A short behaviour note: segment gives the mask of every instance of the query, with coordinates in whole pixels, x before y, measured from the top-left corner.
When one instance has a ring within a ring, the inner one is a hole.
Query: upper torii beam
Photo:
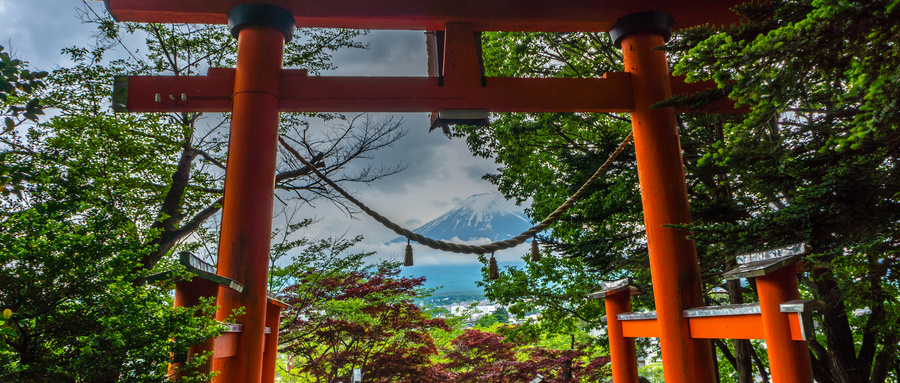
[[[672,16],[675,30],[704,24],[729,25],[739,21],[739,17],[729,9],[744,2],[740,0],[703,0],[681,1],[649,0],[454,0],[384,0],[380,1],[362,0],[259,0],[255,1],[239,0],[104,0],[109,11],[117,21],[168,23],[227,24],[227,12],[236,6],[249,3],[270,4],[284,9],[292,14],[297,27],[440,31],[449,23],[469,23],[478,31],[567,32],[608,32],[619,19],[627,15],[645,11],[663,12]]]
[[[219,291],[220,319],[227,317],[234,308],[245,307],[244,328],[235,358],[215,361],[221,382],[259,382],[263,373],[275,367],[263,365],[266,288],[279,111],[431,111],[445,109],[539,112],[629,112],[632,116],[638,165],[665,378],[672,383],[713,382],[715,373],[709,341],[692,338],[681,310],[702,305],[696,250],[684,232],[667,226],[691,223],[674,108],[650,107],[682,91],[706,87],[671,80],[664,52],[653,49],[664,44],[672,30],[706,24],[728,25],[739,19],[730,9],[742,0],[665,1],[661,0],[455,0],[264,0],[251,3],[245,0],[105,0],[108,9],[118,21],[229,24],[238,40],[237,69],[212,69],[207,77],[132,77],[122,81],[128,87],[118,89],[117,106],[130,111],[233,111],[219,253],[219,273],[247,286],[242,294]],[[311,77],[302,71],[281,69],[284,42],[291,38],[294,26],[309,27],[445,31],[441,77]],[[532,79],[484,78],[479,67],[475,31],[530,31],[609,32],[623,49],[626,73],[610,73],[599,79]]]

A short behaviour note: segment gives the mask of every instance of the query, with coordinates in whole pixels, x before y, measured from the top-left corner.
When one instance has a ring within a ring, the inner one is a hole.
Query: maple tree
[[[466,330],[452,341],[450,347],[443,352],[442,357],[446,362],[434,364],[422,377],[424,382],[480,382],[500,383],[529,382],[541,375],[543,382],[554,383],[564,383],[584,381],[602,381],[609,378],[603,367],[610,362],[608,356],[597,356],[584,344],[572,344],[568,350],[558,350],[537,346],[533,339],[507,336],[506,332],[515,327],[507,326],[499,328],[497,333],[473,329]]]
[[[361,368],[367,382],[417,381],[438,350],[431,335],[431,331],[451,331],[444,319],[432,318],[414,303],[413,299],[426,293],[422,288],[424,277],[415,278],[401,277],[399,268],[391,263],[374,268],[360,268],[344,272],[330,273],[326,270],[309,268],[294,273],[296,283],[285,288],[279,296],[291,306],[283,312],[280,342],[280,351],[287,355],[288,362],[284,369],[288,376],[304,381],[321,382],[350,382],[353,368]]]

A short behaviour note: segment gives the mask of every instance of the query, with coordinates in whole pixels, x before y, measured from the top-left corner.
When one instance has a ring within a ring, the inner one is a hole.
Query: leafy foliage
[[[425,278],[398,277],[396,265],[383,265],[377,268],[367,267],[362,262],[368,253],[345,253],[359,238],[351,240],[323,240],[309,246],[300,254],[295,254],[290,265],[276,268],[277,280],[289,280],[295,282],[282,290],[280,297],[293,306],[283,313],[280,337],[281,351],[285,356],[280,377],[285,381],[308,382],[348,382],[354,368],[361,368],[365,382],[474,382],[478,381],[529,382],[541,373],[547,382],[571,382],[601,379],[609,376],[604,367],[610,359],[597,355],[598,349],[586,343],[575,343],[575,338],[566,336],[562,343],[546,347],[539,333],[535,336],[512,326],[495,324],[488,329],[465,329],[465,318],[444,313],[439,318],[432,317],[434,312],[417,307],[413,300],[426,297],[429,291],[420,289]],[[487,316],[495,321],[509,316],[504,309]]]
[[[489,328],[495,325],[502,325],[509,324],[510,320],[508,311],[503,306],[499,306],[492,314],[484,315],[477,319],[475,323],[475,327]]]
[[[422,369],[438,351],[430,332],[451,330],[443,319],[432,319],[412,301],[423,294],[421,287],[425,278],[398,277],[400,270],[391,265],[384,265],[376,270],[360,269],[338,272],[331,270],[306,268],[295,273],[296,283],[283,290],[280,297],[293,306],[283,313],[280,351],[289,355],[287,373],[307,381],[324,382],[349,381],[353,368],[361,368],[367,382],[417,381]]]
[[[821,321],[825,337],[809,343],[814,353],[814,374],[822,382],[884,382],[897,360],[900,285],[895,277],[897,262],[897,223],[900,218],[900,185],[897,178],[898,107],[895,95],[900,85],[896,19],[900,14],[895,1],[784,1],[743,8],[753,22],[710,35],[708,31],[692,31],[677,49],[687,49],[676,69],[698,79],[712,78],[729,91],[729,97],[752,106],[752,111],[740,124],[726,124],[716,150],[703,154],[698,162],[706,167],[727,171],[734,191],[744,202],[745,216],[738,221],[701,224],[694,229],[697,240],[719,249],[742,249],[802,240],[813,247],[809,260],[822,267],[804,281],[811,294],[826,301],[829,307]],[[866,308],[872,314],[858,318],[851,313]]]
[[[727,290],[731,304],[755,300],[753,291],[736,284],[723,285],[718,275],[732,265],[736,254],[804,241],[814,249],[807,260],[820,267],[801,279],[803,294],[826,300],[830,306],[820,320],[821,339],[811,342],[816,380],[824,382],[884,382],[897,370],[898,319],[896,266],[897,198],[897,115],[897,57],[897,1],[795,1],[762,2],[740,7],[749,20],[730,29],[695,28],[679,34],[665,47],[675,68],[691,80],[714,79],[722,90],[701,95],[700,99],[725,94],[752,109],[746,117],[680,115],[679,125],[694,223],[688,228],[697,242],[705,292]],[[533,218],[542,218],[575,189],[628,127],[619,115],[547,114],[497,116],[489,128],[461,127],[456,134],[466,138],[473,153],[498,160],[498,173],[485,176],[509,198],[532,199]],[[542,241],[562,257],[579,258],[597,281],[631,276],[640,284],[648,282],[634,158],[624,157],[590,198],[575,206]],[[486,65],[492,75],[575,77],[618,68],[620,59],[603,36],[571,34],[499,34],[487,34]],[[542,322],[550,324],[563,318],[576,323],[584,304],[561,292],[596,287],[569,268],[570,261],[544,260],[504,272],[499,280],[484,282],[490,297],[524,308],[543,297],[569,310]],[[764,353],[721,343],[723,359],[742,366],[741,381],[751,381],[750,363],[756,365],[758,376],[766,377]],[[708,302],[719,302],[711,293]],[[853,312],[872,312],[857,317]]]
[[[564,383],[583,381],[599,381],[609,376],[602,367],[610,362],[608,357],[591,357],[586,353],[583,345],[577,345],[571,349],[562,351],[538,347],[526,341],[515,341],[501,334],[469,329],[453,340],[443,356],[449,361],[434,366],[422,381],[427,382],[530,382],[540,374],[545,382]]]
[[[48,381],[71,382],[95,381],[150,382],[166,380],[168,362],[176,344],[192,344],[218,332],[215,322],[207,317],[194,317],[193,310],[174,310],[166,290],[156,287],[134,285],[132,272],[145,249],[135,232],[133,223],[118,211],[90,203],[90,189],[77,174],[58,174],[54,168],[36,174],[38,182],[29,192],[30,204],[8,204],[0,217],[0,281],[0,307],[9,312],[0,346],[0,375],[4,381],[17,382]]]
[[[521,268],[515,267],[506,267],[497,280],[489,280],[485,274],[484,281],[476,282],[479,286],[483,287],[487,298],[500,304],[507,305],[510,315],[523,318],[532,312],[540,312],[539,319],[529,319],[512,331],[531,338],[549,337],[556,334],[571,334],[586,330],[600,330],[606,326],[599,320],[604,312],[602,301],[584,299],[595,290],[596,281],[606,275],[585,265],[580,258],[570,257],[555,257],[547,253],[537,262],[530,262]]]
[[[0,45],[0,117],[3,117],[3,126],[0,130],[0,138],[4,139],[16,130],[25,120],[37,121],[37,116],[44,114],[38,97],[34,97],[43,86],[42,79],[47,76],[47,72],[32,72],[25,68],[25,63],[19,60],[11,58],[8,53],[3,52],[4,48]],[[0,195],[7,197],[13,194],[20,196],[25,187],[23,183],[28,179],[28,174],[19,166],[7,160],[5,153],[0,152]]]
[[[49,74],[43,71],[33,72],[25,68],[25,64],[20,60],[12,58],[4,50],[3,46],[0,46],[0,116],[4,116],[4,126],[0,132],[5,135],[25,120],[37,121],[37,116],[44,114],[38,98],[31,98],[43,85],[42,80]]]

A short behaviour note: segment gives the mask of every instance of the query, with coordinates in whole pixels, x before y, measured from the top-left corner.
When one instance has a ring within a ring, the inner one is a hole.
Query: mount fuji
[[[413,232],[438,240],[449,240],[461,242],[478,241],[498,241],[511,238],[523,232],[532,226],[529,219],[524,215],[523,208],[506,199],[498,192],[471,195],[456,207],[435,219],[413,230]],[[390,242],[401,242],[403,238],[399,238]]]
[[[523,212],[524,208],[504,199],[498,192],[471,195],[454,208],[412,231],[430,238],[458,243],[481,244],[508,239],[518,235],[532,226]],[[469,260],[463,263],[452,262],[448,254],[416,246],[417,266],[404,268],[404,273],[410,276],[426,276],[425,287],[439,289],[434,293],[434,297],[447,296],[476,296],[483,297],[483,291],[475,285],[476,281],[481,280],[480,265],[474,264],[474,256],[466,256]],[[500,268],[507,266],[521,266],[524,262],[517,258],[526,251],[521,248],[514,248],[498,252]],[[437,263],[418,263],[421,258],[430,258]],[[388,244],[398,244],[406,241],[401,236]]]

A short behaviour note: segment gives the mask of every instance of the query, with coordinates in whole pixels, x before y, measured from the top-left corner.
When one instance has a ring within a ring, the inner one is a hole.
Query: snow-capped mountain
[[[523,213],[524,208],[506,200],[499,192],[472,195],[450,211],[412,231],[437,240],[471,241],[486,238],[492,241],[506,240],[513,237],[533,226]]]

